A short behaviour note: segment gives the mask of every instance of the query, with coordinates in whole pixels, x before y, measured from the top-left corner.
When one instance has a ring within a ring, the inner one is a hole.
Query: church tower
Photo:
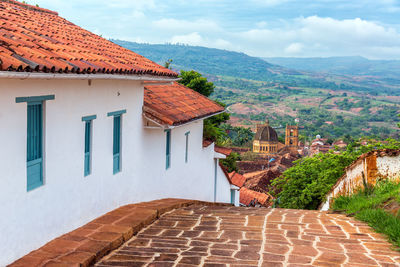
[[[299,138],[298,135],[298,125],[293,126],[289,125],[286,126],[285,145],[288,147],[292,149],[297,149],[298,147]]]

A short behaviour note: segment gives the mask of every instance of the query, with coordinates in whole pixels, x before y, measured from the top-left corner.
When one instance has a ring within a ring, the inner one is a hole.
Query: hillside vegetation
[[[372,188],[364,188],[358,192],[350,196],[342,196],[336,199],[333,204],[333,210],[347,214],[367,223],[378,232],[386,235],[392,243],[396,245],[400,250],[400,183],[397,183],[383,180],[377,183],[377,185]]]
[[[241,53],[195,46],[164,44],[157,45],[135,43],[117,40],[111,40],[116,43],[134,51],[160,64],[172,59],[171,68],[177,71],[184,70],[195,70],[200,72],[217,86],[210,97],[226,104],[231,116],[230,124],[234,126],[250,127],[254,130],[256,124],[262,122],[268,116],[273,126],[292,124],[295,118],[300,118],[301,134],[302,141],[318,134],[326,138],[335,138],[347,136],[355,139],[362,136],[375,136],[380,139],[390,137],[398,137],[398,131],[396,124],[400,122],[398,116],[400,104],[400,83],[390,75],[386,76],[382,70],[382,76],[360,75],[364,73],[368,74],[371,68],[367,69],[360,65],[357,75],[352,75],[350,71],[345,71],[355,59],[349,58],[338,58],[327,61],[315,59],[314,69],[321,68],[325,73],[300,70],[294,70],[294,66],[284,67],[272,64],[264,60]],[[334,68],[338,69],[342,68],[342,75],[330,70]],[[379,68],[383,70],[385,65],[381,64]],[[283,130],[277,130],[282,134]]]
[[[393,77],[400,85],[400,60],[372,60],[360,56],[338,57],[316,58],[292,58],[288,57],[262,58],[270,63],[280,65],[284,67],[305,71],[320,72],[324,72],[333,74],[354,75],[369,75],[385,77]]]
[[[274,66],[261,59],[252,57],[245,54],[223,50],[193,46],[165,44],[142,44],[117,40],[111,40],[114,42],[141,55],[151,59],[156,62],[162,64],[171,58],[173,60],[171,65],[173,69],[182,70],[195,70],[204,74],[221,75],[240,77],[252,79],[268,80],[277,75],[268,70]]]
[[[332,187],[345,172],[345,168],[349,166],[356,159],[363,154],[378,149],[400,149],[400,141],[390,139],[385,142],[376,142],[370,139],[368,145],[361,145],[361,142],[354,142],[347,146],[346,150],[339,153],[331,151],[325,154],[320,153],[312,157],[305,157],[294,162],[294,166],[288,169],[279,177],[273,180],[271,191],[277,198],[279,207],[294,209],[317,209],[320,204],[325,200],[326,195]]]

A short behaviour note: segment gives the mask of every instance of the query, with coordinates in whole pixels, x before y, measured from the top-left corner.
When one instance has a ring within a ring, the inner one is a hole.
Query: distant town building
[[[280,150],[284,149],[288,151],[297,151],[298,149],[299,139],[298,135],[299,129],[298,125],[287,125],[285,133],[285,144],[280,143],[278,139],[278,135],[274,128],[269,125],[269,121],[267,117],[265,124],[261,124],[257,125],[257,129],[253,143],[253,152],[265,155],[276,155]]]
[[[299,130],[299,129],[298,125],[291,126],[293,125],[287,125],[286,128],[285,143],[286,147],[287,147],[292,151],[298,150],[299,140],[298,134]]]
[[[320,153],[326,153],[333,148],[330,144],[327,143],[328,139],[325,138],[321,138],[320,134],[315,137],[317,138],[313,140],[310,147],[309,154],[311,156]]]
[[[276,131],[269,125],[269,121],[267,118],[265,124],[259,125],[257,125],[257,131],[255,135],[255,138],[253,142],[253,152],[268,155],[272,155],[277,153],[278,151],[278,135]]]
[[[337,147],[341,149],[346,148],[348,144],[342,140],[339,140],[335,141],[332,145],[332,146]]]

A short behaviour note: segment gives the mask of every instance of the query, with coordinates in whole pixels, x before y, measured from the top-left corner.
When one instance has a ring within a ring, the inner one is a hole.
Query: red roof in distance
[[[242,175],[234,171],[230,173],[229,172],[229,177],[233,185],[238,186],[240,189],[243,186],[246,180],[246,178]]]
[[[215,152],[222,154],[226,156],[228,156],[232,153],[232,149],[228,148],[215,145],[215,149],[214,147]]]
[[[0,0],[0,71],[72,73],[94,74],[98,73],[115,74],[143,74],[161,76],[177,77],[177,73],[161,66],[146,58],[79,27],[59,16],[56,12],[21,3],[13,0]]]
[[[269,200],[271,200],[274,198],[268,194],[264,193],[257,192],[246,188],[244,187],[243,186],[240,190],[240,203],[241,203],[247,206],[252,202],[250,201],[257,200],[261,205],[265,206],[269,206],[268,204]]]

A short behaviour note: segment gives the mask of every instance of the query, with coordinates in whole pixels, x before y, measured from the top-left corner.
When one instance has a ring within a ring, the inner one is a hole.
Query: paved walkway
[[[174,210],[167,213],[151,225],[143,229],[123,246],[101,260],[97,267],[116,266],[218,266],[400,266],[400,253],[391,250],[391,245],[380,235],[375,233],[366,225],[344,215],[330,214],[315,211],[226,207],[195,205]]]

